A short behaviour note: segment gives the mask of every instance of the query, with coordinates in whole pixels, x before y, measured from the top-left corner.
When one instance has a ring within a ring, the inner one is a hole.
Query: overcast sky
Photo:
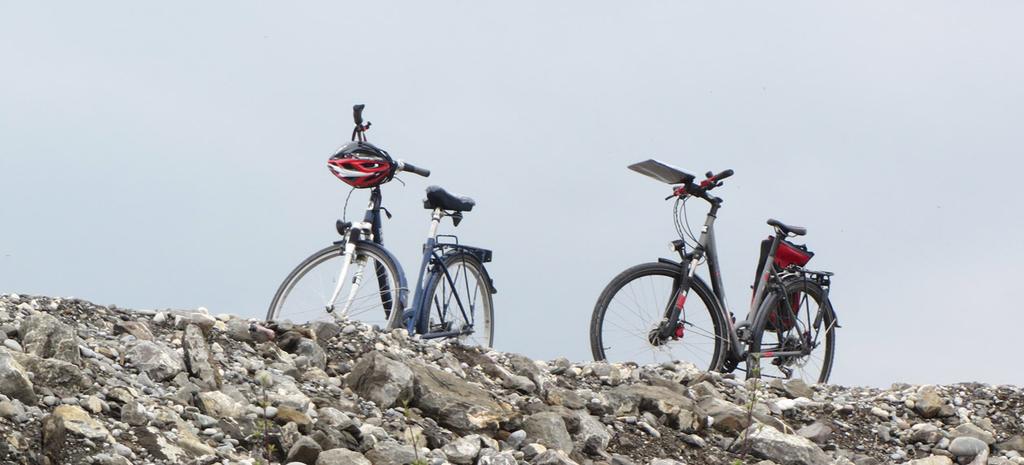
[[[464,242],[495,249],[496,348],[542,358],[589,358],[588,325],[597,295],[613,276],[628,266],[666,256],[674,233],[667,187],[624,168],[652,156],[696,173],[731,168],[737,172],[719,192],[726,201],[717,224],[726,287],[733,306],[745,302],[768,216],[808,227],[814,267],[836,271],[832,297],[840,319],[834,383],[885,386],[892,382],[941,383],[965,381],[1024,384],[1019,366],[1024,218],[1020,186],[1024,112],[1024,3],[1018,2],[524,2],[305,2],[3,2],[0,12],[0,291],[75,297],[136,308],[207,308],[216,313],[262,316],[278,284],[298,261],[337,238],[333,228],[348,189],[328,172],[324,161],[350,135],[352,103],[366,103],[371,141],[434,173],[428,181],[411,175],[384,188],[385,204],[396,216],[385,224],[386,243],[412,275],[429,218],[420,203],[425,186],[435,183],[476,198],[478,205],[457,230]],[[366,192],[357,192],[352,203],[361,211]]]

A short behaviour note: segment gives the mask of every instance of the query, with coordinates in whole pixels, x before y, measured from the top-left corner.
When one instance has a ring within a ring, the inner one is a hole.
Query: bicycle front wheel
[[[350,319],[359,321],[385,329],[391,327],[392,320],[399,320],[406,301],[407,290],[400,276],[398,266],[384,249],[372,242],[360,241],[356,245],[351,257],[345,255],[344,245],[340,244],[330,246],[315,253],[297,266],[281,284],[272,301],[266,317],[267,321],[290,321],[294,323],[306,323],[318,320]],[[340,281],[341,285],[335,301],[330,301]]]
[[[769,293],[758,310],[752,329],[752,336],[747,359],[747,377],[800,379],[809,384],[824,383],[829,379],[835,351],[836,316],[824,290],[814,281],[804,278],[792,278],[785,281],[780,289],[776,289]]]
[[[471,254],[463,253],[455,253],[443,257],[443,268],[439,267],[432,273],[424,294],[424,308],[428,333],[463,332],[457,339],[463,344],[489,348],[493,346],[494,326],[493,303],[490,278],[481,262]]]
[[[679,317],[679,324],[671,338],[657,345],[650,343],[649,334],[657,328],[676,293],[676,282],[681,272],[679,266],[658,262],[639,265],[626,270],[611,281],[599,297],[593,313],[590,329],[592,352],[595,359],[617,362],[634,361],[641,364],[681,360],[693,363],[698,369],[718,370],[727,348],[727,327],[712,293],[705,283],[695,276],[691,283],[691,292]]]

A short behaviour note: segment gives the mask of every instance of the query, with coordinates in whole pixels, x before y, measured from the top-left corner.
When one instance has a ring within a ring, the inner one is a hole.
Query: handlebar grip
[[[430,177],[430,170],[423,168],[421,168],[406,162],[401,162],[401,170],[406,172],[410,172],[419,175],[423,177]]]
[[[731,169],[727,169],[715,175],[712,179],[716,181],[719,181],[729,177],[733,175],[734,171]]]
[[[353,115],[354,121],[357,126],[362,125],[363,121],[362,112],[365,108],[365,104],[358,104],[353,106]]]

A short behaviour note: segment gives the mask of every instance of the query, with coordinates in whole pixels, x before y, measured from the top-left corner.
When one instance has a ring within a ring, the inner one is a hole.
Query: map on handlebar
[[[654,159],[650,159],[645,161],[636,163],[627,167],[632,170],[657,180],[672,185],[692,182],[695,178],[694,176],[668,164]]]

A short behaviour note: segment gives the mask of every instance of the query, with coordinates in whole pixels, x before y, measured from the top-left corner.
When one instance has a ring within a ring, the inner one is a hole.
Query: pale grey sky
[[[429,216],[420,206],[424,186],[435,183],[477,198],[478,206],[457,230],[464,241],[495,250],[496,348],[543,358],[589,358],[588,322],[596,297],[611,277],[628,266],[666,256],[673,233],[667,187],[625,169],[627,164],[654,156],[695,173],[732,168],[737,173],[719,192],[726,200],[717,225],[727,291],[733,305],[743,306],[768,216],[808,227],[815,266],[837,272],[832,296],[841,321],[833,381],[845,384],[887,385],[893,381],[1024,383],[1019,364],[1020,301],[1023,221],[1020,184],[1024,110],[1024,3],[1016,2],[565,2],[234,2],[6,2],[0,5],[0,291],[77,297],[140,308],[207,306],[212,311],[262,316],[277,285],[298,261],[336,238],[333,227],[348,189],[326,170],[325,159],[350,136],[352,103],[366,103],[372,142],[435,173],[428,181],[411,176],[385,187],[385,204],[396,216],[385,224],[385,240],[411,275]],[[360,211],[366,193],[356,193],[352,204]]]

